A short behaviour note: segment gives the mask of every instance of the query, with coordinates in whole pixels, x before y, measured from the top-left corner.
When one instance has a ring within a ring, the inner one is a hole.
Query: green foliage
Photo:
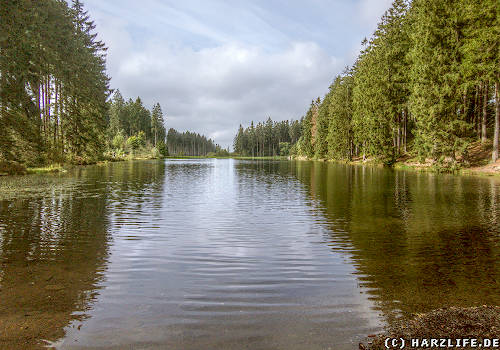
[[[166,129],[165,129],[163,113],[161,107],[158,102],[152,109],[151,118],[151,127],[153,140],[155,147],[159,143],[164,143],[166,136]]]
[[[248,142],[247,137],[241,124],[240,124],[237,135],[235,136],[233,144],[234,151],[238,154],[242,155],[246,155],[246,147]]]
[[[16,162],[12,161],[4,161],[0,160],[0,176],[5,175],[15,175],[26,174],[27,170],[25,166]]]
[[[159,141],[156,147],[161,157],[165,157],[169,156],[168,150],[166,145],[163,141]]]
[[[250,127],[244,128],[240,125],[238,132],[234,139],[233,147],[235,152],[242,156],[261,157],[282,155],[280,144],[284,142],[291,145],[297,142],[301,134],[301,122],[296,120],[275,122],[269,117],[265,123],[260,122],[255,126],[252,120]]]
[[[288,142],[280,142],[279,145],[279,152],[280,156],[288,156],[290,153],[290,143]]]
[[[315,157],[321,159],[326,158],[328,151],[328,144],[327,139],[331,116],[329,112],[330,102],[330,94],[327,94],[320,105],[318,111],[317,123],[315,140],[314,147],[315,153]]]
[[[302,122],[302,135],[298,142],[298,154],[307,157],[312,158],[314,154],[314,133],[315,119],[314,121],[315,115],[315,110],[317,106],[314,101],[313,101]]]
[[[126,103],[118,89],[114,95],[110,103],[110,120],[108,126],[108,135],[114,135],[111,141],[111,145],[114,149],[111,153],[116,154],[125,144],[128,149],[136,150],[140,148],[145,148],[146,153],[142,152],[141,154],[146,157],[152,156],[153,158],[164,157],[168,155],[166,148],[166,134],[163,114],[160,104],[156,103],[153,107],[151,112],[146,109],[139,97],[134,101],[130,98]]]
[[[325,98],[322,108],[326,110],[329,120],[327,140],[328,149],[328,156],[333,159],[340,160],[351,160],[353,149],[353,142],[352,99],[353,82],[352,71],[346,70],[343,76],[337,76],[330,87],[330,91]]]
[[[123,148],[125,140],[125,137],[122,131],[118,131],[116,135],[114,136],[112,141],[112,145],[115,149],[119,149]]]
[[[231,155],[228,150],[224,149],[218,148],[215,153],[215,156],[218,157],[229,157]]]
[[[442,156],[453,155],[461,137],[466,136],[467,125],[463,115],[457,115],[457,110],[461,107],[460,68],[459,54],[460,40],[460,20],[457,8],[446,3],[427,0],[420,0],[413,3],[412,19],[414,24],[411,37],[413,43],[410,53],[411,61],[412,92],[410,96],[410,111],[416,120],[417,124],[415,135],[415,143],[419,154],[438,159]]]
[[[156,147],[152,147],[151,150],[151,157],[155,159],[160,158],[160,153]]]
[[[461,168],[461,165],[455,160],[448,157],[442,156],[433,164],[432,168],[435,172],[442,173],[454,173],[458,172]]]
[[[132,148],[134,150],[139,148],[145,146],[145,136],[144,132],[140,131],[137,135],[134,135],[128,138],[126,142],[126,144]]]
[[[129,137],[126,142],[127,146],[131,147],[134,151],[143,145],[143,142],[142,137],[138,136],[139,135],[135,135]]]
[[[109,79],[106,75],[104,43],[96,40],[95,26],[79,1],[73,1],[71,8],[66,1],[51,0],[41,1],[17,0],[1,2],[0,12],[0,158],[8,160],[16,159],[27,165],[33,165],[63,160],[68,161],[87,162],[99,159],[104,151],[108,106],[106,102],[109,92],[108,85]]]
[[[409,153],[424,159],[451,159],[455,162],[466,159],[468,144],[479,137],[483,142],[493,134],[493,148],[498,149],[500,109],[497,95],[500,76],[500,53],[498,0],[412,0],[394,0],[370,39],[363,42],[363,49],[354,66],[336,77],[324,99],[313,100],[303,120],[274,122],[271,118],[245,128],[241,124],[234,140],[234,150],[242,156],[273,156],[286,153],[308,157],[341,159],[348,160],[358,156],[372,156],[390,165],[402,154]],[[0,160],[32,166],[65,161],[84,164],[100,160],[105,152],[116,154],[125,146],[134,149],[155,147],[159,154],[183,154],[195,156],[225,151],[205,136],[189,132],[166,131],[163,112],[158,102],[148,111],[140,98],[125,100],[118,89],[109,102],[109,79],[106,74],[105,45],[96,39],[95,26],[79,0],[69,2],[56,0],[37,1],[16,0],[3,2],[0,8]]]
[[[180,156],[204,156],[211,152],[216,152],[218,146],[213,141],[205,136],[196,133],[188,132],[179,133],[179,132],[172,128],[168,130],[167,139],[167,146],[169,154]]]
[[[425,0],[395,0],[382,17],[377,29],[369,40],[364,40],[362,50],[354,66],[336,78],[322,101],[313,101],[301,124],[301,137],[291,142],[294,146],[290,153],[312,158],[329,158],[347,160],[360,156],[368,156],[389,165],[393,164],[400,155],[412,154],[423,160],[427,158],[453,160],[437,167],[456,169],[454,164],[467,163],[467,149],[474,138],[481,138],[483,144],[489,135],[494,134],[494,160],[498,148],[500,108],[497,94],[500,76],[500,53],[498,1],[458,0],[443,1]]]
[[[353,103],[353,125],[356,141],[362,145],[362,149],[365,154],[379,157],[386,163],[392,163],[401,151],[401,131],[404,127],[405,118],[404,118],[408,95],[406,71],[407,71],[406,55],[409,45],[405,17],[407,9],[406,3],[401,0],[396,0],[382,18],[371,40],[367,42],[356,64],[354,74]]]
[[[138,132],[137,136],[137,140],[140,146],[144,146],[146,142],[145,134],[142,130]]]

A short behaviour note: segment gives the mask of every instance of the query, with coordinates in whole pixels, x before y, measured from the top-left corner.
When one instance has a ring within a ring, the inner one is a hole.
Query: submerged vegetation
[[[456,0],[450,1],[418,0],[395,0],[389,10],[385,13],[372,37],[363,42],[363,48],[354,65],[335,78],[326,95],[312,102],[301,124],[300,140],[291,140],[291,153],[305,158],[330,159],[348,161],[371,158],[392,166],[401,157],[414,158],[420,163],[429,163],[437,169],[448,170],[471,165],[471,149],[478,143],[490,146],[489,159],[494,162],[498,159],[499,128],[500,30],[497,1]],[[247,155],[252,147],[245,146],[245,140],[252,140],[252,127],[243,131],[241,127],[235,139],[235,150]],[[268,132],[261,133],[260,140],[279,139]]]

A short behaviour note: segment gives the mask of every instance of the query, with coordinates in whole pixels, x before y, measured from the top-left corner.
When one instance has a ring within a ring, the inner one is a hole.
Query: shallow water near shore
[[[307,161],[258,161],[223,159],[167,160],[125,162],[75,168],[67,173],[0,178],[0,348],[39,349],[45,343],[59,349],[354,349],[365,337],[397,319],[444,306],[500,305],[500,183],[498,179],[434,174]]]

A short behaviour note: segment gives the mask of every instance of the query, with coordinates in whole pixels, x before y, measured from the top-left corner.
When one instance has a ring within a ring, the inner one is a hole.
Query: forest
[[[119,90],[116,90],[109,104],[109,123],[106,131],[107,135],[107,139],[112,141],[107,148],[105,155],[111,158],[117,158],[124,157],[127,151],[134,153],[140,149],[144,152],[145,149],[154,156],[155,154],[164,156],[168,155],[168,151],[166,147],[165,140],[166,134],[165,130],[163,113],[160,104],[156,103],[150,111],[144,106],[139,96],[135,101],[131,99],[125,101]]]
[[[177,156],[210,156],[221,155],[223,156],[230,155],[211,139],[209,139],[205,136],[200,134],[187,131],[180,133],[177,130],[170,128],[167,135],[167,146],[170,153]]]
[[[352,160],[357,157],[378,159],[386,164],[393,164],[399,157],[412,156],[423,162],[429,159],[452,167],[458,164],[467,165],[471,146],[478,143],[483,147],[490,149],[492,162],[498,159],[499,128],[500,26],[499,6],[497,0],[458,0],[446,1],[424,0],[395,0],[383,16],[371,38],[362,42],[363,48],[352,67],[347,68],[332,81],[326,96],[313,100],[301,122],[301,138],[295,143],[291,139],[291,153],[303,157],[319,159]],[[269,125],[258,141],[247,142],[258,138],[252,136],[252,129],[239,130],[235,138],[235,150],[247,154],[264,143],[276,152],[280,137],[276,132],[271,135]],[[261,152],[272,152],[262,147]]]
[[[155,158],[169,155],[168,147],[172,148],[172,154],[203,155],[221,150],[214,142],[200,135],[187,132],[180,134],[172,129],[168,132],[172,138],[167,145],[164,115],[160,104],[156,103],[149,112],[140,98],[125,100],[118,89],[113,93],[109,85],[110,79],[106,73],[106,48],[104,43],[98,40],[95,25],[79,0],[73,0],[70,6],[66,1],[54,0],[41,1],[21,0],[2,2],[0,12],[0,173],[21,171],[26,167],[35,167],[60,163],[88,164],[103,160],[118,160],[138,156]]]
[[[109,95],[109,78],[106,74],[105,44],[96,39],[95,26],[85,11],[80,1],[74,0],[70,7],[65,1],[51,0],[45,1],[14,0],[1,2],[0,12],[0,160],[15,161],[30,166],[65,161],[80,163],[97,160],[104,152],[107,123],[107,99]]]
[[[383,16],[371,38],[363,41],[362,49],[354,64],[335,77],[324,97],[313,100],[306,113],[300,120],[274,122],[271,118],[245,127],[241,125],[234,140],[235,153],[246,156],[295,155],[308,158],[346,160],[373,158],[390,165],[402,157],[414,157],[423,162],[430,160],[455,165],[468,165],[472,145],[490,149],[492,162],[498,160],[499,124],[500,29],[497,0],[457,0],[443,1],[421,0],[396,0]],[[105,159],[119,159],[137,152],[147,153],[154,157],[169,154],[203,156],[224,151],[205,136],[189,132],[166,131],[163,112],[158,102],[149,112],[140,98],[125,100],[117,89],[111,98],[110,79],[106,73],[106,46],[96,38],[95,25],[79,0],[72,0],[71,4],[60,0],[36,2],[29,0],[11,0],[0,5],[0,160],[29,167],[58,163],[88,164]]]
[[[126,102],[119,90],[116,90],[109,104],[109,121],[107,129],[107,139],[111,141],[104,155],[110,158],[123,158],[128,153],[139,154],[143,157],[151,156],[155,158],[159,156],[164,157],[169,155],[180,156],[204,156],[221,151],[220,146],[215,144],[214,141],[202,135],[188,131],[181,133],[171,128],[166,132],[164,115],[160,104],[156,103],[150,112],[144,105],[139,96],[135,101],[129,98]]]
[[[234,139],[233,147],[235,152],[242,156],[262,157],[267,156],[276,156],[278,155],[285,156],[289,155],[291,146],[296,144],[300,137],[302,132],[302,120],[287,120],[279,122],[275,122],[269,117],[265,123],[258,122],[255,126],[253,120],[248,128],[244,128],[240,125],[238,132]]]

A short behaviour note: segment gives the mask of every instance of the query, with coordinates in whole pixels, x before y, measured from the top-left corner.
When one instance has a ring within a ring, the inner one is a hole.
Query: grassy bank
[[[415,157],[407,155],[398,158],[395,163],[389,166],[398,170],[408,170],[424,172],[443,173],[452,173],[462,175],[500,176],[500,159],[493,163],[491,161],[491,142],[487,142],[482,145],[479,141],[472,144],[467,150],[467,157],[459,156],[455,159],[447,158],[443,158],[438,160],[428,159],[422,161]],[[328,161],[354,165],[365,165],[382,167],[386,166],[382,160],[373,157],[364,159],[358,156],[350,161],[343,161],[328,159],[312,159],[302,156],[295,156],[293,160],[307,160]]]
[[[455,161],[449,158],[436,161],[431,159],[420,161],[416,158],[412,158],[408,157],[400,159],[394,164],[394,168],[404,170],[408,169],[420,171],[445,172],[466,175],[500,176],[500,159],[494,163],[491,161],[492,157],[491,152],[491,142],[487,142],[482,145],[479,141],[472,144],[467,150],[466,157],[460,155]]]
[[[472,145],[468,150],[468,156],[466,160],[459,158],[455,160],[445,159],[438,161],[427,159],[423,162],[414,157],[408,155],[398,158],[396,162],[391,165],[394,169],[401,170],[408,170],[425,172],[444,173],[453,173],[463,175],[475,175],[500,177],[500,159],[495,163],[491,163],[491,145],[487,144],[481,145],[479,142]],[[7,175],[39,174],[64,172],[77,165],[104,164],[111,162],[123,161],[157,159],[226,159],[249,160],[289,160],[288,156],[267,156],[259,157],[239,156],[235,154],[222,155],[210,154],[206,156],[189,156],[173,155],[162,157],[151,149],[146,148],[142,148],[128,153],[107,153],[103,160],[91,163],[81,164],[51,164],[41,167],[26,167],[16,162],[0,162],[0,176]],[[311,159],[301,156],[295,156],[292,160],[307,160],[326,161],[357,165],[365,165],[383,167],[384,165],[382,161],[376,158],[365,158],[359,157],[349,161],[341,161],[329,159]]]
[[[65,172],[72,168],[77,166],[98,164],[99,165],[105,164],[110,162],[114,162],[135,160],[158,159],[163,158],[155,148],[147,147],[141,147],[141,148],[124,152],[123,150],[117,151],[109,151],[104,154],[102,158],[93,160],[77,158],[72,161],[43,164],[43,165],[32,167],[25,165],[15,161],[10,161],[0,160],[0,176],[37,174],[60,173]]]
[[[64,172],[68,171],[63,167],[65,166],[58,164],[55,164],[44,167],[27,168],[26,170],[27,174],[36,174],[53,173]]]
[[[460,175],[470,175],[493,176],[500,177],[500,160],[495,163],[487,163],[483,165],[474,165],[451,162],[435,162],[428,160],[421,162],[416,159],[411,158],[409,159],[400,159],[390,167],[397,170],[408,170],[420,172],[445,173],[448,173]],[[347,163],[355,165],[366,165],[383,167],[385,165],[381,162],[376,160],[371,159],[366,161],[360,160],[355,160]]]

